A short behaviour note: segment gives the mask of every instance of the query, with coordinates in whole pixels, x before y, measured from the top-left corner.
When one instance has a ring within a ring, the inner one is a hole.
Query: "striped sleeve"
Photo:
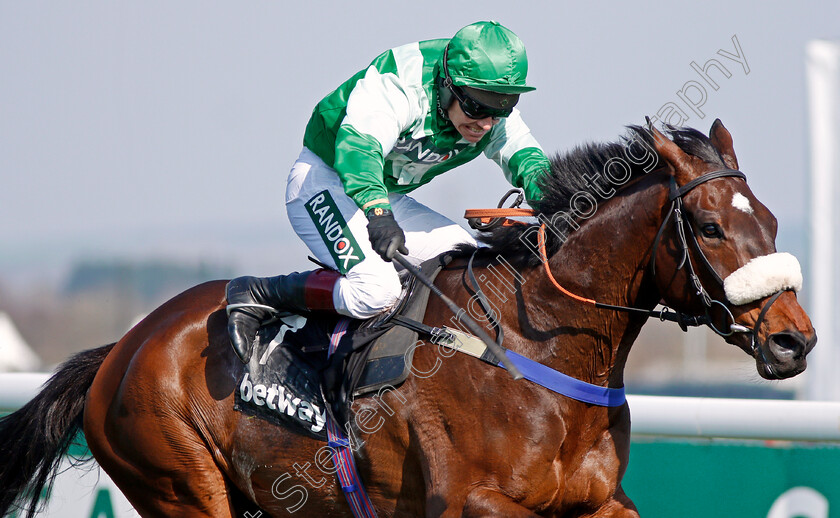
[[[515,108],[510,116],[502,120],[493,128],[490,141],[484,151],[485,155],[497,163],[501,168],[507,180],[514,186],[524,189],[528,200],[537,200],[542,197],[538,184],[538,179],[550,169],[550,161],[522,119],[519,111]]]
[[[346,115],[336,136],[336,151],[335,168],[342,180],[346,192],[363,210],[375,206],[388,207],[387,192],[383,179],[384,159],[391,150],[402,132],[415,125],[418,119],[422,120],[419,101],[415,90],[409,87],[394,73],[380,73],[375,66],[370,66],[363,78],[358,81],[348,98]]]

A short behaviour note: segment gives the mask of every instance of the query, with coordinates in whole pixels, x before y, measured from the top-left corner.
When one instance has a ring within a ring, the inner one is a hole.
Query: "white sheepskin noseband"
[[[724,288],[727,299],[734,305],[741,305],[761,299],[782,290],[791,289],[798,292],[801,288],[803,280],[800,265],[796,257],[788,253],[775,253],[754,258],[745,265],[734,272],[724,280]]]

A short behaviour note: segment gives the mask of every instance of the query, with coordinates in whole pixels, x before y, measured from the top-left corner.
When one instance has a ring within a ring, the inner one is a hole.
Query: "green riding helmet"
[[[458,31],[448,44],[442,57],[439,75],[439,90],[440,106],[444,112],[455,98],[467,96],[491,108],[510,109],[517,103],[519,94],[536,89],[526,84],[528,65],[524,44],[514,33],[496,21],[472,23]]]

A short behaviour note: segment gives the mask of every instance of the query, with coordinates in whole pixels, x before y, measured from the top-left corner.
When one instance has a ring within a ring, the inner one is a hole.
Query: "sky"
[[[39,279],[60,279],[75,260],[110,258],[201,261],[232,266],[235,274],[271,275],[308,268],[307,251],[291,230],[283,204],[286,175],[300,150],[304,128],[314,104],[384,50],[416,40],[451,37],[462,25],[494,18],[517,33],[527,46],[530,66],[528,81],[538,88],[518,104],[527,123],[546,152],[560,152],[589,141],[615,141],[629,124],[640,124],[673,103],[689,117],[684,123],[706,133],[716,117],[731,130],[739,161],[753,191],[780,219],[779,250],[806,253],[809,186],[805,46],[810,39],[840,39],[840,2],[741,2],[729,1],[631,3],[498,1],[464,2],[224,2],[205,0],[122,2],[0,1],[0,280],[21,285]],[[415,198],[459,222],[465,208],[492,207],[508,187],[497,165],[481,157],[417,190]],[[692,68],[714,58],[727,70],[708,70],[717,91]],[[692,111],[686,100],[703,105]]]

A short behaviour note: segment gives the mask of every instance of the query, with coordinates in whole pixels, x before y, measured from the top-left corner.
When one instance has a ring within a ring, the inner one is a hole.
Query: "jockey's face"
[[[462,137],[469,142],[473,143],[477,142],[498,123],[500,119],[492,117],[486,117],[482,119],[473,119],[466,116],[460,106],[459,102],[453,101],[447,111],[450,120]]]

